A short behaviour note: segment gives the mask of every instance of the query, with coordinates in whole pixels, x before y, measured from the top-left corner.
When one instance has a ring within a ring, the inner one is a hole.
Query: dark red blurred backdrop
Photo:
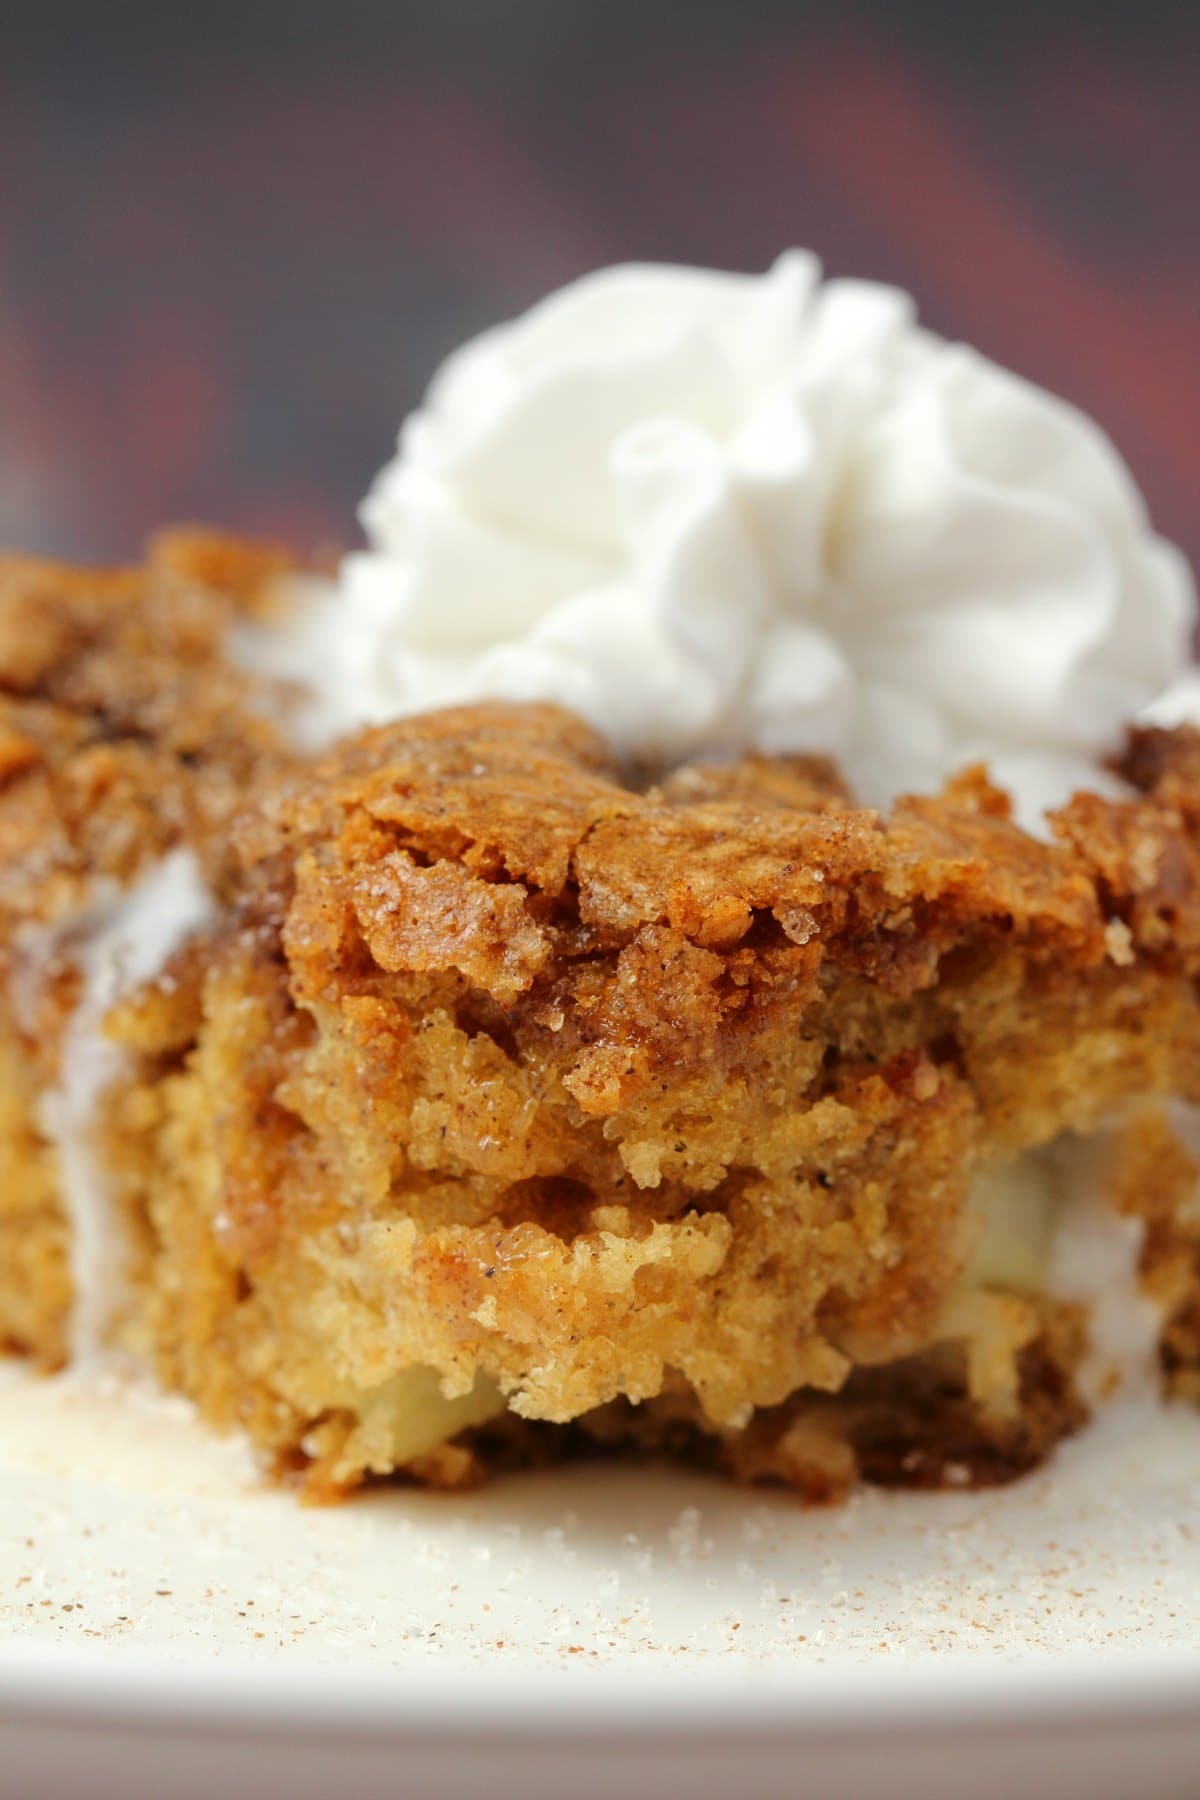
[[[1135,466],[1162,529],[1200,554],[1200,44],[1197,5],[830,5],[590,0],[389,0],[243,0],[181,8],[4,3],[0,17],[0,542],[87,556],[126,556],[163,519],[198,516],[288,536],[302,549],[354,533],[352,508],[439,357],[466,334],[591,266],[634,256],[763,268],[786,243],[815,247],[834,271],[882,276],[916,289],[928,321],[1054,387],[1099,415]]]

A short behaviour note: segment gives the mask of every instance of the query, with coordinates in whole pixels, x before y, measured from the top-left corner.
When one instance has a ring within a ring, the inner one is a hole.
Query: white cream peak
[[[866,801],[931,787],[970,758],[985,757],[1033,812],[1066,794],[1118,740],[1121,727],[1185,669],[1195,593],[1184,558],[1152,532],[1131,475],[1102,430],[1070,405],[918,326],[911,300],[889,286],[822,278],[814,257],[792,251],[762,277],[658,266],[616,267],[585,278],[458,350],[442,368],[361,510],[370,548],[346,558],[333,600],[303,609],[272,655],[317,692],[323,734],[443,704],[486,697],[560,700],[593,721],[626,757],[649,764],[747,749],[835,754]]]

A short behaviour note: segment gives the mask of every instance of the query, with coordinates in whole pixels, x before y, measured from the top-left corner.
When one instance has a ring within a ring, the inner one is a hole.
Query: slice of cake
[[[0,571],[0,1155],[0,1340],[52,1367],[109,1354],[136,1358],[323,1496],[393,1471],[452,1487],[497,1464],[597,1445],[669,1449],[826,1498],[861,1478],[935,1485],[998,1481],[1030,1467],[1114,1393],[1200,1390],[1200,1230],[1192,1107],[1200,1097],[1200,735],[1125,723],[1186,667],[1189,591],[1183,564],[1149,532],[1116,454],[1074,413],[916,329],[899,296],[830,283],[793,259],[760,282],[670,270],[603,276],[463,354],[440,379],[368,509],[372,546],[332,584],[294,575],[277,554],[190,532],[164,537],[141,570],[106,576],[16,560]]]
[[[285,561],[277,553],[204,534],[176,531],[157,542],[144,569],[88,572],[13,556],[0,561],[0,939],[4,943],[0,1038],[0,1156],[0,1341],[53,1367],[68,1357],[73,1290],[70,1262],[98,1259],[117,1286],[128,1254],[102,1203],[89,1207],[90,1140],[100,1126],[101,1100],[121,1060],[102,1034],[104,1013],[123,986],[157,972],[173,946],[215,908],[229,856],[228,829],[252,785],[287,760],[273,728],[245,704],[250,686],[223,653],[234,620],[251,609]],[[105,1295],[88,1293],[81,1305],[103,1313]]]

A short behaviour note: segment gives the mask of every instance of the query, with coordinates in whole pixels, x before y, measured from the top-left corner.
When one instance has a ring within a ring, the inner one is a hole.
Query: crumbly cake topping
[[[728,953],[773,931],[779,950],[812,948],[813,973],[831,955],[898,994],[927,985],[948,948],[992,936],[1019,945],[1028,956],[1093,967],[1126,941],[1139,947],[1192,954],[1200,921],[1200,865],[1180,784],[1200,739],[1172,733],[1173,751],[1143,805],[1081,796],[1056,816],[1054,844],[1033,840],[1011,823],[1006,797],[971,770],[934,799],[902,799],[889,819],[853,808],[832,778],[808,764],[750,758],[724,769],[685,768],[648,793],[628,789],[599,739],[557,709],[487,706],[428,715],[368,733],[271,798],[264,816],[242,825],[240,841],[246,861],[289,860],[309,883],[332,870],[364,930],[402,932],[407,918],[436,938],[452,927],[455,943],[439,952],[448,968],[470,956],[472,981],[508,1001],[529,988],[556,944],[569,956],[628,942],[645,928],[669,929],[696,947]],[[1156,733],[1140,733],[1129,751],[1130,772],[1143,769]]]
[[[219,837],[254,781],[283,758],[274,729],[255,709],[255,686],[227,662],[224,639],[237,618],[256,613],[287,560],[282,553],[197,531],[177,530],[156,538],[142,567],[97,572],[11,555],[0,560],[0,919],[46,920],[67,912],[99,876],[126,882],[147,859],[184,840],[197,847],[216,872],[222,860]]]

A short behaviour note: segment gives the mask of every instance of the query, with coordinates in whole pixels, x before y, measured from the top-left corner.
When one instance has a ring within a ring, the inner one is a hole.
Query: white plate
[[[943,1796],[1035,1793],[1156,1796],[1200,1793],[1200,1418],[1189,1413],[1113,1412],[1033,1479],[985,1496],[864,1494],[840,1511],[804,1512],[783,1494],[748,1492],[677,1472],[600,1465],[511,1479],[462,1497],[383,1489],[336,1510],[312,1510],[261,1483],[240,1446],[212,1439],[181,1406],[116,1383],[43,1382],[9,1366],[0,1374],[0,1791],[17,1795],[286,1795],[571,1795],[635,1793]]]

